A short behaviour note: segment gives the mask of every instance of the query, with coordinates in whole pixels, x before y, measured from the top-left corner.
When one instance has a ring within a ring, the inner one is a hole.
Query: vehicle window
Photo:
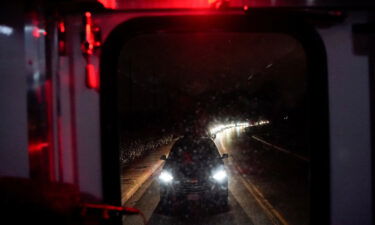
[[[183,137],[176,142],[171,149],[171,151],[169,155],[169,159],[174,160],[182,160],[186,154],[191,156],[193,160],[202,160],[219,158],[220,156],[217,149],[215,145],[212,141],[203,139],[204,140],[199,140],[188,138]]]
[[[120,128],[119,132],[122,172],[122,197],[124,205],[136,207],[143,211],[149,224],[260,224],[307,225],[310,220],[309,146],[306,140],[308,135],[307,116],[306,71],[307,59],[302,45],[291,36],[279,33],[248,33],[211,31],[190,33],[172,33],[164,32],[138,35],[124,42],[118,62],[118,107],[120,118]],[[123,224],[143,224],[142,218],[134,216],[124,216]],[[168,160],[159,160],[162,155],[168,156]],[[222,157],[226,153],[229,157]]]

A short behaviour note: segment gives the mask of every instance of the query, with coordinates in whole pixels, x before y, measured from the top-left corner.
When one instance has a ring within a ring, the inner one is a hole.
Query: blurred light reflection
[[[265,125],[271,123],[267,120],[260,120],[258,121],[253,123],[245,122],[240,122],[225,124],[219,124],[211,128],[210,131],[211,135],[216,135],[222,132],[225,132],[232,128],[236,128],[236,131],[238,131],[242,128],[252,127],[256,126],[260,126]]]
[[[0,34],[2,34],[8,36],[12,35],[14,30],[13,28],[5,25],[0,25]]]

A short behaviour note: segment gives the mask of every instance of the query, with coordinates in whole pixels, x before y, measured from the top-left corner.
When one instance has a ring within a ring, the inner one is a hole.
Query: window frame
[[[118,59],[122,50],[121,46],[127,41],[140,34],[150,34],[160,32],[183,32],[187,33],[194,32],[207,32],[217,30],[225,32],[268,33],[280,33],[288,35],[296,39],[302,46],[305,52],[307,63],[307,72],[306,76],[308,109],[308,145],[310,149],[310,208],[310,224],[329,224],[330,214],[330,180],[329,121],[328,98],[328,79],[326,54],[323,42],[312,24],[306,21],[305,17],[301,14],[294,15],[274,13],[275,11],[268,12],[266,11],[245,15],[189,15],[142,17],[130,19],[119,25],[111,32],[103,45],[100,60],[100,79],[101,85],[100,98],[101,145],[102,167],[103,201],[108,204],[121,205],[121,194],[118,125],[119,119],[117,107],[117,88],[117,77]]]

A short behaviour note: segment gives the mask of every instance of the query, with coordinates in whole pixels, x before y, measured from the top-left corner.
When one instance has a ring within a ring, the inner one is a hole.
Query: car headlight
[[[162,171],[160,175],[159,174],[159,179],[164,182],[167,183],[171,182],[173,179],[173,177],[171,173],[167,171]]]
[[[214,172],[212,177],[217,181],[220,182],[224,181],[227,177],[227,174],[225,170],[224,169],[220,169]]]

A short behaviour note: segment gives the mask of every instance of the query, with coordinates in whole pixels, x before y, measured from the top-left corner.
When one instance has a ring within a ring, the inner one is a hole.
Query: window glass
[[[123,205],[137,207],[143,212],[149,224],[309,224],[310,217],[309,166],[309,147],[306,141],[307,134],[306,89],[306,55],[300,43],[288,35],[275,33],[242,33],[213,31],[198,33],[163,33],[139,35],[124,43],[119,59],[118,80],[120,127],[119,133],[122,170]],[[124,216],[124,224],[143,224],[142,218],[135,216]],[[166,155],[166,160],[160,160],[161,155]]]

